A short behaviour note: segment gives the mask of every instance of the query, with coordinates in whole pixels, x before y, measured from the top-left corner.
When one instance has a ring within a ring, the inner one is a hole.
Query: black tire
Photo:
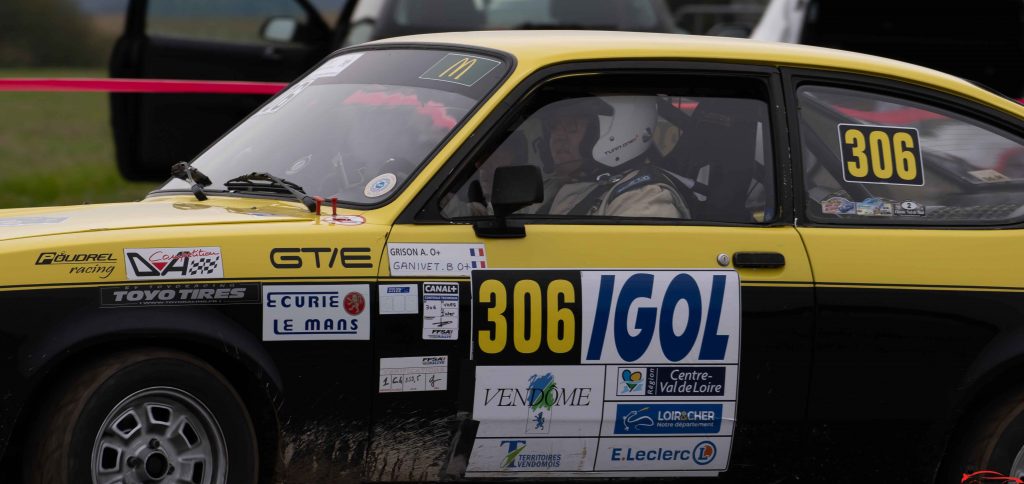
[[[93,482],[94,450],[98,443],[100,428],[108,428],[112,412],[133,401],[132,396],[167,389],[184,392],[198,402],[208,420],[197,428],[211,428],[210,433],[203,434],[205,443],[215,442],[221,451],[209,459],[208,476],[216,474],[212,469],[227,468],[226,479],[212,479],[218,484],[255,484],[258,478],[258,449],[255,431],[245,405],[235,390],[219,372],[204,362],[187,354],[159,349],[129,351],[110,355],[69,375],[49,393],[38,414],[27,443],[23,473],[26,484],[83,484]],[[113,460],[122,472],[142,472],[133,469],[145,468],[149,460],[136,459],[132,464],[126,462],[133,456],[120,454],[122,458]],[[160,451],[171,455],[172,439],[188,440],[179,430]],[[164,459],[168,465],[166,472],[173,472],[173,459]],[[184,415],[189,407],[182,405],[180,414]],[[153,458],[158,467],[160,458]],[[195,439],[193,430],[188,436]],[[177,472],[184,473],[184,465]]]
[[[961,482],[962,476],[982,471],[992,471],[1002,475],[1016,477],[1024,476],[1024,466],[1018,461],[1015,473],[1014,464],[1019,454],[1024,458],[1024,393],[1024,387],[1002,394],[978,405],[967,413],[964,420],[953,435],[937,482]],[[977,479],[977,482],[995,482],[990,480]]]

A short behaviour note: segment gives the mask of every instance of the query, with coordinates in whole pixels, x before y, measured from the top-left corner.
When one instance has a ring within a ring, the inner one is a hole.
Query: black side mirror
[[[282,43],[290,42],[296,39],[296,35],[299,29],[299,23],[297,19],[289,17],[271,17],[264,22],[261,29],[261,37],[265,40]]]
[[[491,202],[495,216],[494,220],[481,221],[473,225],[477,236],[491,238],[516,238],[525,237],[525,229],[521,226],[509,226],[507,222],[507,216],[518,210],[533,204],[542,202],[544,197],[542,173],[538,167],[531,165],[498,167],[494,173]]]

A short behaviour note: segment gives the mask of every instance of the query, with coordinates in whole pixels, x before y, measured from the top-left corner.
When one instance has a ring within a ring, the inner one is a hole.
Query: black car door
[[[325,55],[330,47],[330,29],[307,0],[130,0],[124,33],[117,43],[111,58],[110,71],[111,77],[254,81],[291,81]],[[124,176],[131,179],[164,179],[173,162],[191,159],[265,100],[265,95],[235,94],[161,94],[112,94],[111,99],[112,122],[117,150],[118,166]]]

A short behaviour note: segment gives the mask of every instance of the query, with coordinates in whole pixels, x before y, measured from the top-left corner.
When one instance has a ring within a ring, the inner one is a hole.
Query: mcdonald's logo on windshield
[[[441,77],[447,77],[453,79],[458,80],[477,63],[477,59],[475,58],[463,57],[454,63],[444,71],[441,73]]]
[[[455,83],[467,86],[472,86],[499,65],[499,61],[481,57],[459,54],[449,53],[424,73],[420,78]]]

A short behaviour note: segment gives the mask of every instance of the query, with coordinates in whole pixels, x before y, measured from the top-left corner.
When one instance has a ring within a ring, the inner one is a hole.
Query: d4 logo
[[[201,247],[199,248],[163,248],[125,249],[126,271],[128,280],[163,279],[207,279],[224,278],[221,253],[220,247]]]

